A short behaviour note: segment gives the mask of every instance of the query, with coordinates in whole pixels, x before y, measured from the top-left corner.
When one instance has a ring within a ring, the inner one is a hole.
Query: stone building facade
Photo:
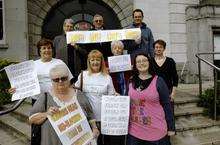
[[[219,4],[215,2],[219,0],[155,0],[103,0],[18,0],[1,0],[3,3],[3,24],[4,36],[3,40],[0,40],[0,58],[6,58],[19,61],[36,58],[37,54],[36,47],[36,43],[41,37],[48,36],[52,38],[57,35],[62,33],[62,23],[65,18],[70,18],[80,20],[81,15],[83,19],[89,22],[94,14],[98,12],[105,16],[104,17],[108,29],[121,28],[126,28],[132,21],[132,9],[139,8],[144,11],[144,20],[151,29],[154,35],[155,40],[160,38],[168,42],[166,54],[174,58],[178,65],[180,70],[183,68],[189,74],[198,74],[197,61],[194,55],[199,52],[204,52],[213,51],[213,34],[219,30],[220,22],[220,13]],[[205,65],[202,69],[205,75],[212,76],[212,73],[206,73],[207,68]]]

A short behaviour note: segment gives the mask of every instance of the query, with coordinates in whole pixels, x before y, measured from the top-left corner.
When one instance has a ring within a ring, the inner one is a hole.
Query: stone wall
[[[15,61],[22,61],[28,59],[28,51],[27,30],[27,17],[26,13],[27,9],[27,5],[26,0],[19,0],[19,2],[16,0],[6,0],[4,1],[5,11],[5,34],[6,36],[5,43],[0,45],[0,58],[9,59]],[[3,50],[1,46],[5,46]]]
[[[201,6],[192,6],[187,8],[186,10],[187,18],[186,16],[187,27],[187,31],[188,49],[187,51],[188,59],[190,63],[189,67],[192,74],[198,73],[197,65],[198,63],[196,57],[195,59],[195,54],[201,52],[212,52],[213,50],[213,32],[215,27],[220,27],[220,6],[212,6],[205,5]],[[213,76],[213,69],[211,68],[207,65],[203,63],[202,64],[202,73],[204,76],[212,78]],[[208,56],[204,56],[205,59],[212,62],[214,58],[210,55]]]

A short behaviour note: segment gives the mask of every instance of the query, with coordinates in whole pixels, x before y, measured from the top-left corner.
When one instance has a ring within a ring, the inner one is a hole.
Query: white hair
[[[112,50],[114,46],[118,46],[124,49],[124,46],[123,42],[118,40],[119,41],[112,41],[111,44],[111,50]]]
[[[60,65],[57,65],[50,69],[49,76],[50,74],[50,78],[54,78],[52,77],[58,75],[63,76],[68,76],[69,78],[69,72],[67,66],[63,64],[58,64]]]
[[[74,21],[71,19],[65,19],[63,25],[64,27],[67,23],[71,24],[74,24]]]

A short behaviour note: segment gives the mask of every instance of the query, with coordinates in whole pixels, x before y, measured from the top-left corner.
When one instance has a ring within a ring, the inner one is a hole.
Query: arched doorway
[[[51,8],[46,17],[44,20],[42,28],[42,37],[44,37],[52,39],[56,36],[62,34],[63,30],[63,23],[64,19],[68,18],[72,18],[75,24],[74,28],[77,29],[89,29],[89,27],[91,27],[93,17],[96,13],[100,14],[104,17],[104,21],[106,29],[117,29],[121,28],[121,25],[119,20],[116,14],[112,9],[112,8],[102,1],[88,0],[64,0],[59,2]]]

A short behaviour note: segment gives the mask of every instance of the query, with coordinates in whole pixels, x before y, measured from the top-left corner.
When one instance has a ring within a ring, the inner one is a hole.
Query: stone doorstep
[[[171,141],[173,144],[174,145],[220,145],[220,131],[218,131],[214,132],[206,133],[197,135],[189,136],[191,135],[187,136],[181,136],[177,135],[173,137],[171,137]]]
[[[22,138],[23,141],[28,142],[30,141],[31,130],[30,125],[25,122],[23,122],[19,120],[15,117],[14,117],[9,114],[7,114],[0,117],[0,127],[5,129],[9,131],[14,133],[13,135],[17,137]]]

